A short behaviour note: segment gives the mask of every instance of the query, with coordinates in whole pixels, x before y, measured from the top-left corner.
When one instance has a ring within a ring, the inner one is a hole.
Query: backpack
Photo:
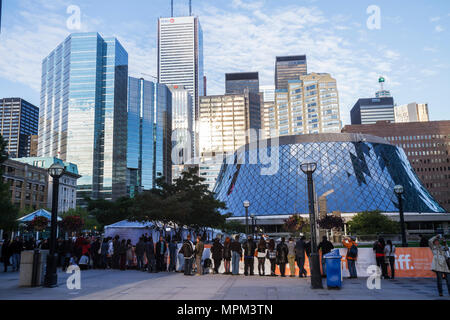
[[[353,244],[349,250],[348,253],[348,257],[352,258],[356,258],[358,254],[358,248]]]

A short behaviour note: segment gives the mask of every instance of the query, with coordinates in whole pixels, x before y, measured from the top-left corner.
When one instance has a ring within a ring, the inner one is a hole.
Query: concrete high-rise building
[[[221,160],[224,156],[231,155],[240,147],[248,143],[250,138],[248,134],[248,129],[254,129],[259,130],[261,125],[260,94],[247,92],[243,94],[225,95],[209,96],[200,98],[200,117],[199,121],[200,133],[200,175],[206,179],[206,182],[211,190],[213,189],[222,164]]]
[[[247,88],[249,92],[259,94],[260,90],[259,83],[259,72],[242,72],[240,73],[227,73],[225,76],[225,94],[243,94]]]
[[[344,126],[343,133],[355,133],[368,134],[383,137],[391,143],[403,148],[415,173],[432,195],[447,212],[450,212],[450,164],[449,160],[450,148],[450,121],[411,122],[409,123],[395,123],[384,121],[374,124]],[[386,167],[386,170],[392,170],[392,168]]]
[[[284,56],[276,57],[275,72],[275,85],[276,89],[280,90],[284,89],[288,89],[288,82],[291,80],[300,80],[300,76],[307,75],[307,60],[305,55],[299,55],[297,56]]]
[[[351,110],[351,124],[374,124],[378,121],[388,121],[393,123],[395,122],[394,103],[394,99],[391,97],[384,98],[365,98],[359,99],[355,105]]]
[[[171,182],[171,154],[172,146],[171,142],[172,124],[172,94],[167,86],[142,79],[129,77],[128,86],[128,116],[127,167],[127,193],[131,198],[143,190],[150,190],[156,187],[156,179],[164,177],[166,182]]]
[[[29,156],[32,157],[37,157],[38,151],[38,135],[31,135],[29,138],[29,147],[30,145],[29,152]]]
[[[395,123],[410,122],[426,122],[430,121],[429,116],[428,104],[418,104],[414,102],[404,105],[396,106],[394,107],[395,117]]]
[[[268,86],[260,86],[260,94],[262,99],[261,106],[261,128],[263,131],[263,135],[262,139],[270,139],[270,134],[271,116],[274,117],[275,103],[275,85],[270,85]]]
[[[262,96],[264,102],[275,102],[275,86],[273,85],[268,85],[264,86],[260,86],[260,92]]]
[[[77,164],[80,175],[77,196],[80,205],[85,197],[96,199],[116,199],[126,195],[127,153],[127,93],[128,71],[128,54],[116,38],[103,38],[97,33],[76,33],[69,36],[42,61],[42,82],[39,127],[39,157],[56,157],[63,161]]]
[[[340,132],[341,128],[339,101],[339,97],[337,87],[336,80],[328,74],[320,73],[313,73],[300,77],[300,80],[290,80],[288,84],[288,89],[278,89],[275,93],[275,104],[273,108],[269,106],[267,110],[267,116],[269,120],[269,129],[270,137],[303,134],[325,133]]]
[[[184,86],[189,90],[193,100],[193,109],[194,129],[197,133],[196,125],[199,109],[199,96],[204,95],[203,40],[203,33],[198,17],[191,16],[187,17],[160,18],[158,21],[158,82],[162,84]],[[197,143],[194,144],[195,151]]]
[[[14,158],[21,157],[29,157],[30,153],[31,135],[38,135],[39,112],[39,108],[20,98],[4,98],[0,100],[0,133],[7,142],[6,150],[10,157]]]
[[[183,86],[168,86],[172,94],[172,156],[177,157],[172,159],[172,180],[176,180],[180,175],[183,170],[179,167],[191,162],[194,155],[194,143],[193,138],[194,136],[192,110],[192,97],[188,89]]]

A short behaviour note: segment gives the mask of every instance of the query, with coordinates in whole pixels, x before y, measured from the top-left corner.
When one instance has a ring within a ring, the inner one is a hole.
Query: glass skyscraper
[[[142,79],[129,77],[128,86],[128,132],[127,155],[127,194],[132,197],[138,192],[145,190],[149,190],[156,187],[156,179],[164,177],[167,182],[171,182],[171,157],[172,145],[171,141],[172,127],[172,94],[167,86]]]
[[[204,79],[203,56],[203,32],[198,17],[190,16],[188,17],[160,18],[158,22],[158,82],[169,85],[185,86],[189,91],[192,96],[193,104],[194,131],[197,132],[197,124],[199,113],[199,96],[204,95]],[[196,153],[197,142],[195,142],[194,147]],[[197,133],[194,140],[197,141]]]
[[[15,158],[30,157],[30,152],[31,136],[38,134],[38,128],[39,108],[20,98],[5,98],[0,100],[0,133],[7,142],[6,150],[10,157]]]
[[[225,80],[226,94],[243,94],[246,88],[249,92],[258,94],[260,93],[259,78],[259,72],[243,72],[241,73],[227,73],[225,76]]]
[[[97,33],[73,33],[44,59],[42,65],[42,83],[39,127],[40,131],[38,157],[54,157],[77,164],[81,177],[78,182],[77,198],[81,200],[86,196],[95,199],[115,199],[126,195],[127,111],[128,54],[116,38],[103,38]]]

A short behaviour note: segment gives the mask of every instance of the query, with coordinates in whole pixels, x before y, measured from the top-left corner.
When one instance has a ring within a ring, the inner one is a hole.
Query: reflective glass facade
[[[275,81],[276,89],[288,89],[288,82],[291,80],[300,80],[300,76],[307,74],[307,60],[305,55],[301,55],[297,56],[286,56],[276,57],[275,74]]]
[[[380,210],[384,212],[398,212],[397,198],[393,191],[394,186],[399,184],[404,186],[404,212],[417,212],[436,213],[445,212],[422,185],[409,163],[403,150],[381,138],[354,134],[321,134],[318,135],[288,136],[280,138],[279,147],[262,147],[245,151],[245,147],[237,152],[234,159],[236,164],[223,164],[215,189],[218,199],[225,202],[229,208],[223,212],[231,212],[238,217],[244,215],[243,201],[249,200],[251,204],[250,213],[260,216],[303,214],[308,213],[307,190],[306,176],[299,167],[306,158],[317,162],[317,171],[313,174],[317,199],[328,192],[327,201],[328,212],[339,211],[345,213],[356,213],[368,210]],[[279,169],[272,175],[262,175],[261,169],[270,165],[249,164],[248,158],[255,150],[259,152],[259,159],[263,155],[270,155],[278,160]],[[247,161],[243,161],[244,155]]]
[[[260,93],[259,80],[259,76],[258,72],[247,72],[245,73],[230,73],[225,75],[225,86],[226,94],[241,94],[245,93],[246,88],[249,92],[258,94]]]
[[[359,99],[355,105],[351,110],[351,125],[360,124],[374,124],[378,121],[387,121],[393,123],[395,122],[394,101],[393,97],[387,97],[383,98],[375,98]]]
[[[127,156],[127,194],[133,196],[142,190],[149,190],[155,187],[156,179],[164,176],[169,183],[171,180],[171,165],[172,99],[172,94],[166,85],[159,84],[141,79],[130,77],[128,87],[128,133]]]
[[[115,38],[103,38],[97,33],[80,33],[71,35],[43,60],[42,73],[41,106],[39,124],[40,133],[38,156],[43,157],[57,157],[63,160],[77,164],[82,177],[78,182],[77,198],[81,200],[86,196],[94,198],[116,199],[126,194],[127,105],[128,54]]]

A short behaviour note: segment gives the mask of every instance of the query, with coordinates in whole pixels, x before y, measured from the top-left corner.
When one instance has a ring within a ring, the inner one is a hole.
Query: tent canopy
[[[20,222],[31,222],[36,217],[44,217],[48,219],[50,222],[51,218],[51,213],[46,210],[42,209],[40,209],[19,219],[17,220]],[[58,217],[58,221],[62,221],[62,218]]]

